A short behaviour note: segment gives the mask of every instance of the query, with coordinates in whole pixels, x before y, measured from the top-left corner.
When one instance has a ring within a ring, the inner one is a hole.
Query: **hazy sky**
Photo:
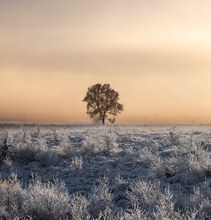
[[[82,0],[0,0],[0,121],[49,122],[84,122],[88,120],[86,113],[86,104],[82,102],[88,87],[96,83],[110,83],[112,88],[120,92],[120,102],[124,104],[125,111],[120,115],[118,122],[153,123],[173,122],[182,123],[211,123],[211,0]]]

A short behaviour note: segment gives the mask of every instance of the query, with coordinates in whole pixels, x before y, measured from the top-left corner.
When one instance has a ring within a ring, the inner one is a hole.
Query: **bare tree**
[[[85,97],[82,101],[87,102],[87,113],[90,117],[96,121],[101,121],[104,125],[106,119],[113,123],[115,122],[115,117],[120,113],[123,111],[123,105],[119,103],[118,104],[119,97],[119,93],[110,87],[110,84],[103,84],[103,85],[98,83],[89,87]]]

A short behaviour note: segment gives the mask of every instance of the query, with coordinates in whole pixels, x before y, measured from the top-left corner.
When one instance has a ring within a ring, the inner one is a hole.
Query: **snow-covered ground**
[[[103,126],[71,125],[73,126],[36,126],[8,127],[1,130],[0,145],[3,150],[5,137],[8,148],[6,157],[0,150],[0,215],[2,219],[19,219],[27,216],[38,220],[63,219],[119,219],[123,220],[138,219],[211,219],[211,127],[203,126]]]

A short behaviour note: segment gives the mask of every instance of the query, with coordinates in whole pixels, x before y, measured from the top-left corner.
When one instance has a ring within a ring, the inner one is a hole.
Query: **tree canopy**
[[[83,101],[88,103],[87,104],[87,113],[90,117],[96,121],[101,121],[103,125],[104,124],[105,124],[106,119],[110,121],[108,122],[114,123],[115,121],[115,117],[120,113],[123,111],[123,105],[118,102],[119,98],[119,93],[110,87],[110,84],[100,84],[98,83],[89,87],[85,97],[84,97]]]

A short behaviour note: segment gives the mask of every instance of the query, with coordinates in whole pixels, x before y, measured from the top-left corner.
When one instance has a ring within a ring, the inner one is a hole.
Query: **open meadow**
[[[15,126],[1,127],[0,145],[0,219],[14,219],[57,220],[61,219],[86,220],[90,219],[107,220],[125,220],[152,219],[156,220],[173,219],[177,220],[184,219],[211,219],[211,127],[205,126],[105,126],[83,125],[53,126]]]

